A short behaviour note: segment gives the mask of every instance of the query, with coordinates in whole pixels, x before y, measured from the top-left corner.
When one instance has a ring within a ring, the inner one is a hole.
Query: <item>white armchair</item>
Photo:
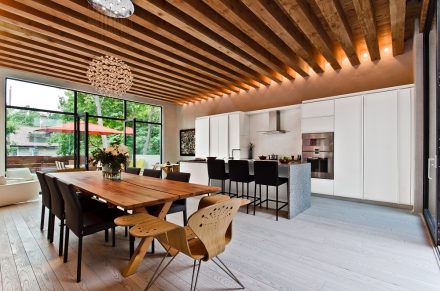
[[[38,199],[38,193],[41,191],[39,183],[36,177],[36,175],[32,174],[28,168],[19,168],[15,169],[8,169],[6,172],[6,185],[0,185],[0,206],[2,206]]]

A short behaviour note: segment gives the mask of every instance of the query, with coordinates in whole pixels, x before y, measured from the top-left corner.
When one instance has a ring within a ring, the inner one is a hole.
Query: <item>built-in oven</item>
[[[334,178],[334,132],[326,132],[324,133],[306,133],[302,135],[302,162],[311,164],[311,174],[312,178],[330,179]]]

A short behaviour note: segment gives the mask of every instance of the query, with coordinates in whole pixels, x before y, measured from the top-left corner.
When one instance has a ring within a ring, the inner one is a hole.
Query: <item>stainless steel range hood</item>
[[[270,111],[269,114],[269,129],[265,131],[260,131],[261,133],[268,134],[283,134],[287,132],[286,130],[282,130],[280,126],[280,111],[278,110],[274,111]]]

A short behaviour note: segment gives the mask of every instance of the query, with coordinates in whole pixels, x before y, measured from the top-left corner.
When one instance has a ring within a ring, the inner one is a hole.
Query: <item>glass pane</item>
[[[437,143],[436,138],[437,130],[437,92],[436,63],[437,41],[436,18],[435,16],[434,18],[429,35],[429,157],[428,164],[429,168],[428,173],[429,178],[428,185],[429,191],[428,204],[428,208],[432,217],[434,225],[437,225],[437,187],[436,174],[437,168],[436,161],[436,153]]]
[[[78,110],[78,114],[87,112],[91,115],[110,117],[117,118],[124,118],[123,100],[95,95],[82,92],[78,92],[77,94]]]
[[[24,167],[28,168],[33,172],[46,168],[55,167],[55,161],[59,161],[73,167],[74,153],[74,139],[73,116],[70,115],[49,113],[26,110],[21,110],[8,108],[6,119],[6,136],[7,168],[20,168]]]
[[[128,166],[131,167],[133,167],[133,144],[133,136],[134,138],[133,131],[133,121],[126,121],[125,124],[126,135],[125,138],[125,143],[129,150],[129,157],[130,161]]]
[[[132,102],[127,102],[127,119],[131,119],[136,118],[137,120],[151,122],[160,123],[161,121],[161,109],[163,109],[159,106],[155,106],[147,104]]]
[[[42,85],[10,79],[7,79],[6,86],[6,104],[11,106],[26,107],[38,109],[67,112],[73,113],[74,109],[74,93],[73,91]]]
[[[136,123],[136,166],[143,168],[153,168],[154,165],[161,162],[161,126],[159,125],[148,124],[140,123]]]
[[[124,140],[123,139],[123,121],[109,119],[103,118],[89,117],[89,156],[91,156],[93,151],[98,148],[104,148],[114,144],[122,144]]]

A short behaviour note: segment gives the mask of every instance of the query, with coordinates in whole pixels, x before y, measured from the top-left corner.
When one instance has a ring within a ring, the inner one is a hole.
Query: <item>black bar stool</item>
[[[222,187],[221,185],[222,190],[221,193],[225,193],[225,181],[229,179],[229,173],[226,173],[225,166],[225,161],[222,159],[218,159],[214,160],[208,160],[207,163],[208,171],[209,183],[207,184],[211,185],[211,180],[221,180],[222,182]]]
[[[254,164],[255,188],[255,197],[256,199],[257,185],[259,185],[259,191],[260,201],[258,204],[261,208],[262,203],[266,202],[266,209],[268,209],[268,202],[270,201],[276,203],[276,219],[278,222],[278,214],[279,210],[287,206],[288,204],[287,202],[279,201],[278,192],[278,187],[286,182],[287,192],[289,188],[288,183],[288,178],[282,177],[278,177],[278,162],[274,161],[255,161]],[[273,186],[276,187],[276,200],[269,199],[269,186]],[[261,200],[261,185],[266,185],[266,200]],[[256,204],[254,204],[254,213],[255,211]],[[282,203],[280,207],[279,208],[279,203]]]
[[[229,160],[229,196],[244,197],[244,183],[248,184],[247,185],[246,198],[249,199],[249,183],[254,181],[254,176],[249,174],[249,162],[246,160]],[[236,187],[237,193],[231,193],[231,182],[236,182]],[[241,196],[239,194],[238,183],[241,183],[242,187]],[[249,203],[247,206],[247,214],[248,210]],[[255,198],[255,193],[254,196]]]

